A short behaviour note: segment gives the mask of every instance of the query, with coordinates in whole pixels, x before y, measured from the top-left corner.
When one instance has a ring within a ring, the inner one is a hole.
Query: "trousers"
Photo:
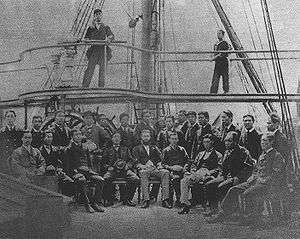
[[[139,172],[141,180],[141,190],[143,198],[146,201],[150,200],[149,191],[149,181],[150,177],[157,177],[161,180],[162,194],[162,199],[163,201],[168,199],[169,197],[169,188],[170,174],[168,170],[164,169],[161,169],[154,168],[150,169],[140,170]]]
[[[226,58],[226,61],[219,62],[216,62],[212,79],[212,84],[210,89],[210,93],[215,93],[215,95],[218,91],[219,83],[221,77],[222,77],[223,83],[223,90],[226,94],[229,90],[229,72],[228,68],[229,68],[228,60]]]

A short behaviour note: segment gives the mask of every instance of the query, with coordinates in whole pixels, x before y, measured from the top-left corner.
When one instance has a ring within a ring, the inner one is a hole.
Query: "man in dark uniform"
[[[223,89],[224,93],[228,93],[229,91],[229,63],[227,57],[228,57],[228,53],[214,53],[214,56],[211,61],[215,61],[215,65],[214,72],[212,80],[212,84],[210,89],[210,93],[214,93],[214,94],[218,93],[218,90],[220,78],[222,75],[223,83]],[[217,33],[218,41],[214,46],[214,51],[227,51],[232,49],[230,44],[223,39],[225,34],[224,30],[219,30]]]
[[[233,114],[230,110],[226,110],[222,112],[221,117],[221,125],[219,128],[212,130],[214,131],[214,135],[218,138],[216,138],[215,146],[218,151],[223,154],[224,154],[225,150],[226,150],[225,143],[225,139],[227,135],[227,133],[232,132],[237,132],[239,136],[240,133],[238,129],[233,124]]]
[[[40,148],[42,146],[43,142],[43,133],[41,129],[42,123],[42,116],[38,115],[34,115],[32,119],[32,127],[31,131],[32,137],[32,146],[36,148]]]
[[[182,132],[174,128],[174,116],[169,115],[165,117],[166,127],[159,132],[157,138],[157,146],[158,146],[160,150],[162,150],[168,146],[170,145],[169,138],[170,134],[177,133],[178,137],[178,142],[177,142],[179,146],[184,146],[184,136]]]
[[[103,45],[94,45],[89,48],[87,52],[88,64],[84,74],[83,83],[82,82],[83,87],[89,87],[94,71],[96,65],[99,64],[99,76],[98,87],[104,87],[105,83],[105,75],[106,59],[109,60],[111,59],[111,49]],[[94,14],[93,25],[89,27],[85,35],[85,39],[92,40],[106,40],[110,43],[114,39],[114,35],[111,30],[110,27],[102,23],[102,17],[103,15],[101,9],[95,9]],[[105,55],[106,52],[106,57]]]
[[[170,145],[163,150],[162,153],[162,166],[166,169],[170,171],[170,177],[171,181],[170,188],[170,195],[169,202],[170,200],[170,205],[174,205],[173,204],[174,191],[176,197],[175,206],[180,206],[180,180],[182,179],[183,175],[184,166],[189,162],[189,157],[186,151],[183,147],[178,145],[179,140],[178,133],[176,132],[172,132],[168,135],[168,139],[170,143]]]
[[[185,148],[188,154],[191,159],[194,159],[195,155],[193,155],[193,141],[194,143],[196,136],[197,138],[197,132],[200,128],[199,124],[196,121],[197,116],[196,112],[192,111],[189,111],[187,114],[189,125],[184,136],[185,142]]]
[[[134,136],[134,132],[133,128],[129,125],[129,114],[125,113],[121,113],[119,117],[120,123],[121,124],[119,128],[117,130],[118,134],[119,132],[121,136],[121,145],[124,146],[128,147],[131,151],[134,146],[135,140]]]
[[[187,119],[187,112],[184,110],[180,110],[178,113],[178,118],[179,124],[177,128],[175,129],[179,131],[179,130],[185,135],[187,128],[188,130],[189,123]]]
[[[133,148],[133,156],[135,160],[135,164],[138,170],[139,170],[139,174],[141,179],[141,189],[144,201],[142,207],[143,208],[147,208],[150,206],[149,185],[149,180],[151,176],[157,177],[161,180],[162,190],[162,206],[166,208],[171,208],[168,202],[169,196],[169,185],[170,175],[169,171],[163,168],[161,163],[162,157],[161,153],[157,146],[151,144],[151,134],[149,130],[143,130],[141,133],[141,144]]]
[[[225,152],[222,161],[222,171],[216,178],[211,180],[205,184],[207,196],[210,203],[215,205],[213,211],[207,213],[205,216],[210,216],[217,213],[217,208],[218,202],[222,200],[230,188],[240,183],[244,182],[248,179],[252,172],[254,166],[254,162],[250,155],[248,150],[238,145],[239,137],[236,132],[229,132],[226,137],[225,140],[226,151]]]
[[[239,195],[241,195],[243,207],[242,207],[244,216],[242,223],[257,223],[259,220],[263,210],[262,203],[262,197],[269,193],[274,187],[279,187],[284,184],[283,176],[284,174],[284,160],[280,153],[273,148],[272,145],[274,141],[274,135],[269,133],[264,135],[263,136],[261,142],[263,152],[259,158],[257,166],[251,177],[245,182],[231,188],[226,195],[221,205],[221,211],[209,222],[215,222],[222,221],[235,212],[238,211],[239,205]],[[273,210],[274,214],[280,214],[280,202],[278,208],[274,205]]]
[[[243,121],[244,127],[241,132],[240,140],[239,141],[239,145],[246,148],[249,152],[253,159],[257,160],[261,153],[261,143],[260,145],[261,138],[261,134],[257,132],[253,125],[254,123],[254,118],[252,115],[248,114],[244,116],[243,117]]]
[[[92,213],[95,211],[104,212],[104,210],[96,203],[101,200],[102,196],[102,188],[104,179],[95,172],[90,169],[88,162],[87,156],[87,152],[83,149],[82,144],[83,135],[79,129],[74,129],[70,131],[71,141],[70,145],[65,149],[63,162],[64,166],[64,170],[68,176],[72,178],[75,182],[80,193],[82,194],[83,202],[86,208],[86,211]],[[88,180],[92,183],[95,190],[94,189],[89,198],[88,194]]]
[[[22,145],[22,142],[23,130],[15,125],[16,118],[16,114],[14,110],[10,110],[5,112],[5,120],[6,126],[2,127],[0,130],[0,172],[2,173],[9,174],[10,172],[9,168],[8,159],[11,155],[13,151],[14,150]]]
[[[215,150],[213,146],[214,138],[212,134],[208,134],[203,137],[203,145],[205,150],[198,153],[190,168],[190,172],[186,172],[183,179],[181,181],[181,202],[184,206],[183,210],[178,213],[181,214],[188,213],[190,209],[191,205],[189,198],[189,188],[201,182],[206,182],[214,178],[218,175],[219,169],[219,163],[222,158],[222,154]],[[210,204],[211,208],[214,206]],[[201,189],[203,192],[203,187]]]
[[[70,129],[66,126],[65,121],[65,113],[62,111],[57,111],[55,115],[55,119],[53,124],[50,128],[50,130],[53,134],[53,146],[57,146],[58,147],[63,148],[69,145],[70,141]]]
[[[141,132],[144,130],[149,130],[150,132],[151,140],[151,144],[156,144],[157,134],[156,130],[155,130],[154,126],[151,121],[152,121],[152,116],[150,112],[146,109],[145,108],[142,112],[142,117],[141,122],[136,125],[134,132],[135,139],[136,141],[136,145],[139,145],[141,140]]]
[[[103,158],[103,163],[107,171],[104,175],[105,185],[104,190],[106,199],[107,199],[109,204],[112,205],[112,186],[111,182],[116,178],[125,178],[127,181],[126,187],[120,188],[120,192],[121,200],[124,205],[135,206],[135,205],[132,201],[137,187],[140,181],[138,177],[133,171],[134,160],[131,155],[129,148],[125,146],[120,145],[121,140],[121,136],[119,132],[115,132],[112,137],[113,145],[110,147],[104,150],[102,160]]]
[[[200,128],[197,130],[197,134],[194,140],[193,145],[193,155],[195,155],[195,156],[200,152],[205,150],[203,143],[203,137],[208,134],[212,134],[212,131],[211,126],[209,123],[209,113],[205,111],[203,111],[198,113],[198,120]]]

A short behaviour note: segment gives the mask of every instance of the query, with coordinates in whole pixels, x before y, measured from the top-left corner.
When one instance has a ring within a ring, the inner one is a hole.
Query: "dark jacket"
[[[276,150],[274,148],[269,151],[270,152],[264,153],[263,152],[259,158],[259,159],[255,168],[254,175],[263,180],[263,183],[268,184],[275,187],[286,184],[285,177],[285,161],[281,154]]]
[[[78,170],[79,167],[84,166],[89,166],[87,152],[83,149],[81,145],[78,145],[73,142],[65,149],[63,157],[63,168],[67,175],[71,177],[76,174],[76,171],[74,170]]]
[[[102,24],[101,23],[99,29],[93,26],[88,27],[85,37],[86,39],[93,40],[104,40],[109,36],[114,36],[109,26]],[[104,52],[104,45],[94,45],[89,48],[86,54],[88,59],[89,58],[92,56],[97,57],[101,57],[101,53],[102,55]],[[107,60],[110,60],[112,55],[111,54],[111,50],[108,46],[107,49]]]
[[[85,137],[93,142],[100,148],[104,147],[105,146],[110,143],[111,140],[109,135],[106,130],[102,127],[95,124],[93,124],[93,125],[89,127],[87,126],[86,125],[81,128],[82,133]]]
[[[153,125],[153,127],[143,121],[136,125],[134,132],[135,142],[136,140],[135,145],[139,145],[140,143],[141,138],[140,135],[143,130],[149,130],[151,135],[151,141],[150,139],[151,144],[156,144],[157,134],[156,130],[155,129]]]
[[[37,131],[36,131],[33,129],[31,129],[32,138],[32,142],[31,145],[36,148],[40,148],[43,144],[43,138],[44,134],[41,130]]]
[[[178,140],[179,138],[178,145],[181,146],[185,146],[184,141],[184,136],[182,132],[181,131],[177,131],[174,129],[169,130],[165,129],[159,132],[157,138],[157,145],[160,150],[162,150],[166,148],[170,144],[168,138],[170,133],[174,133],[174,132],[178,134]]]
[[[10,170],[9,169],[7,160],[11,155],[13,151],[22,145],[22,141],[21,141],[23,134],[23,133],[22,129],[16,127],[16,126],[12,128],[14,129],[9,130],[8,127],[4,127],[0,129],[0,172],[2,173],[9,174]]]
[[[135,141],[134,134],[134,130],[130,127],[129,126],[125,129],[121,126],[116,130],[116,132],[120,133],[121,137],[121,145],[128,147],[130,150],[134,147]]]
[[[249,151],[246,149],[238,145],[236,145],[233,149],[229,150],[226,150],[222,160],[222,175],[223,175],[225,179],[232,177],[236,177],[241,181],[239,182],[244,182],[251,174],[253,170],[254,166],[254,162],[250,155]]]
[[[193,147],[192,154],[193,152],[192,158],[195,158],[199,152],[204,151],[205,149],[203,145],[203,137],[207,134],[212,134],[211,124],[207,124],[204,126],[200,126],[198,131],[197,132],[195,139],[194,137]]]
[[[162,164],[164,164],[170,166],[178,165],[183,167],[186,164],[190,161],[189,157],[186,151],[183,147],[179,146],[176,146],[176,148],[174,148],[170,146],[167,146],[162,152]]]
[[[283,156],[285,160],[290,160],[290,156],[292,148],[292,143],[290,143],[285,135],[279,130],[277,130],[274,134],[275,138],[274,140],[273,147]]]
[[[198,123],[193,124],[195,125],[189,127],[186,131],[185,136],[184,134],[185,144],[185,148],[189,156],[192,157],[193,144],[195,139],[197,135],[197,131],[198,131],[200,127]]]
[[[262,151],[260,141],[261,143],[261,137],[262,135],[258,133],[256,129],[254,129],[250,132],[246,132],[248,131],[245,129],[243,129],[240,136],[239,145],[246,148],[250,153],[251,157],[256,160],[258,159]]]
[[[53,143],[52,141],[53,146],[59,146],[64,147],[69,145],[70,141],[70,137],[69,128],[65,126],[61,128],[58,125],[54,124],[50,129],[53,134]]]
[[[111,167],[117,168],[119,167],[117,164],[122,161],[123,162],[125,167],[125,163],[128,167],[131,167],[133,165],[134,161],[130,152],[129,148],[125,146],[119,146],[117,151],[114,147],[115,146],[111,146],[103,151],[103,157],[102,155],[103,164],[107,171],[108,167]]]
[[[49,153],[48,152],[45,145],[41,146],[39,150],[40,150],[41,154],[45,160],[46,167],[51,165],[55,167],[55,168],[60,167],[62,167],[62,160],[61,158],[62,156],[57,147],[51,145],[50,148],[51,149]]]
[[[199,152],[192,164],[191,166],[191,170],[197,171],[198,170],[201,168],[205,168],[209,170],[218,169],[220,169],[220,163],[222,159],[222,154],[217,151],[213,149],[211,153],[208,157],[209,158],[204,159],[204,157],[206,153],[206,151],[203,151]]]
[[[226,135],[230,132],[237,132],[240,136],[240,132],[232,123],[229,128],[221,126],[222,127],[217,128],[217,130],[219,133],[219,135],[216,135],[215,142],[215,149],[224,155],[224,153],[226,149],[224,141],[226,137]]]
[[[150,160],[155,166],[162,161],[162,155],[160,151],[157,146],[153,145],[150,145],[150,154],[148,155],[143,145],[141,144],[142,145],[135,146],[133,149],[132,154],[136,164],[140,164],[139,163],[144,165]]]

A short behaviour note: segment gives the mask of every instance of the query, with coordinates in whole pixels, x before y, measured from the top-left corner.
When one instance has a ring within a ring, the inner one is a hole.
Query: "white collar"
[[[246,132],[250,132],[254,131],[255,128],[253,127],[249,130],[248,131],[245,127]]]

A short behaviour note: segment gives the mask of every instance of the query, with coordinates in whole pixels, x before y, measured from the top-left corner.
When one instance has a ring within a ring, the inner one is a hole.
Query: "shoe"
[[[190,206],[185,205],[182,210],[177,213],[182,215],[183,214],[188,214],[190,210]]]
[[[135,207],[136,205],[136,204],[129,200],[125,201],[124,200],[123,204],[131,207]]]
[[[162,202],[162,207],[170,209],[173,207],[167,202],[169,201],[165,200]]]
[[[104,204],[105,207],[109,207],[113,205],[114,205],[113,201],[106,201]]]
[[[145,201],[144,201],[141,207],[142,208],[144,209],[149,208],[150,204],[150,202],[151,201],[147,200]]]
[[[92,204],[91,207],[97,212],[104,212],[105,210],[97,204],[95,203],[96,204]]]
[[[226,218],[225,214],[223,213],[219,213],[214,216],[206,220],[208,223],[212,223],[223,222]]]
[[[85,206],[86,212],[90,213],[94,213],[96,211],[90,206],[92,205],[88,204]]]

